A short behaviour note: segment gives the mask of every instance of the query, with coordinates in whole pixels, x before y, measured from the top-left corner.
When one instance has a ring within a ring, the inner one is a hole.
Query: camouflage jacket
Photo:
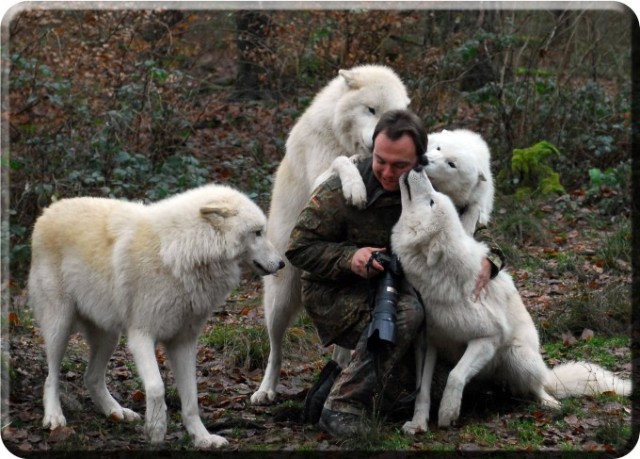
[[[351,260],[358,247],[386,247],[389,254],[391,232],[401,213],[401,201],[400,192],[387,192],[380,186],[371,169],[371,157],[357,165],[367,189],[367,206],[362,210],[346,203],[338,176],[331,177],[317,188],[301,213],[291,235],[286,256],[291,263],[302,270],[302,302],[318,331],[319,337],[325,346],[335,342],[344,347],[353,348],[360,332],[370,320],[370,310],[369,297],[371,293],[370,281],[362,278],[351,271]],[[476,229],[475,237],[491,246],[492,277],[496,275],[503,266],[503,256],[498,246],[493,243],[486,227]]]
[[[351,258],[359,247],[387,247],[390,253],[390,240],[391,232],[401,213],[401,203],[400,192],[387,192],[380,186],[371,169],[372,158],[359,162],[358,167],[367,189],[367,206],[361,210],[346,203],[343,196],[339,177],[333,176],[317,188],[301,213],[291,235],[288,249],[286,255],[291,263],[304,271],[303,279],[318,282],[327,281],[350,282],[361,279],[350,270]],[[498,245],[494,243],[487,227],[478,225],[474,237],[488,245],[491,250],[489,258],[492,264],[492,276],[496,275],[504,265],[504,256]]]

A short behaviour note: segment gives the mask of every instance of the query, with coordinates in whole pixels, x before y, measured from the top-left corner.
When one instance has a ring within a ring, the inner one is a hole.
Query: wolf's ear
[[[350,89],[357,89],[360,87],[360,83],[357,78],[357,72],[350,70],[346,70],[342,69],[337,73],[343,78]]]
[[[205,217],[215,221],[216,220],[222,220],[238,215],[238,211],[231,207],[224,205],[207,204],[200,208],[200,214]]]
[[[487,181],[487,179],[483,173],[481,171],[478,176],[479,181]]]

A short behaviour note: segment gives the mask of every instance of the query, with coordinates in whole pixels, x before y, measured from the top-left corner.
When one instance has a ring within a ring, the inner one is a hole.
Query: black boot
[[[322,412],[323,406],[336,379],[342,370],[335,361],[330,360],[321,371],[318,381],[311,387],[306,396],[302,416],[302,423],[316,424],[320,418]]]

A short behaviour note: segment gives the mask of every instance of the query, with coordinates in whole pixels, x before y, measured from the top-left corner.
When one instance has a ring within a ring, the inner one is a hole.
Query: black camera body
[[[403,275],[401,265],[399,260],[395,255],[382,252],[374,252],[369,263],[373,260],[377,261],[384,267],[384,271],[377,285],[371,323],[369,327],[367,344],[369,349],[374,350],[378,350],[384,341],[395,345],[396,337],[396,307],[398,302],[400,287],[400,282]]]

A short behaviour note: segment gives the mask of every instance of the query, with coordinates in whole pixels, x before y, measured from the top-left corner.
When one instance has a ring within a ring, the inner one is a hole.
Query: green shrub
[[[611,232],[607,233],[602,239],[597,251],[596,256],[597,261],[601,263],[602,267],[609,270],[626,272],[630,272],[631,268],[630,264],[632,251],[632,234],[631,221],[626,219]]]
[[[620,163],[614,167],[609,167],[604,170],[597,168],[592,168],[588,170],[589,180],[585,193],[585,202],[594,206],[599,210],[600,214],[609,215],[629,215],[631,212],[631,163],[631,159]]]
[[[564,195],[565,191],[559,180],[559,174],[553,170],[549,164],[551,158],[560,156],[560,152],[554,145],[547,141],[541,141],[530,147],[522,149],[514,149],[511,162],[511,168],[512,172],[518,179],[518,188],[515,195],[520,199],[535,194],[545,197],[555,193]]]

